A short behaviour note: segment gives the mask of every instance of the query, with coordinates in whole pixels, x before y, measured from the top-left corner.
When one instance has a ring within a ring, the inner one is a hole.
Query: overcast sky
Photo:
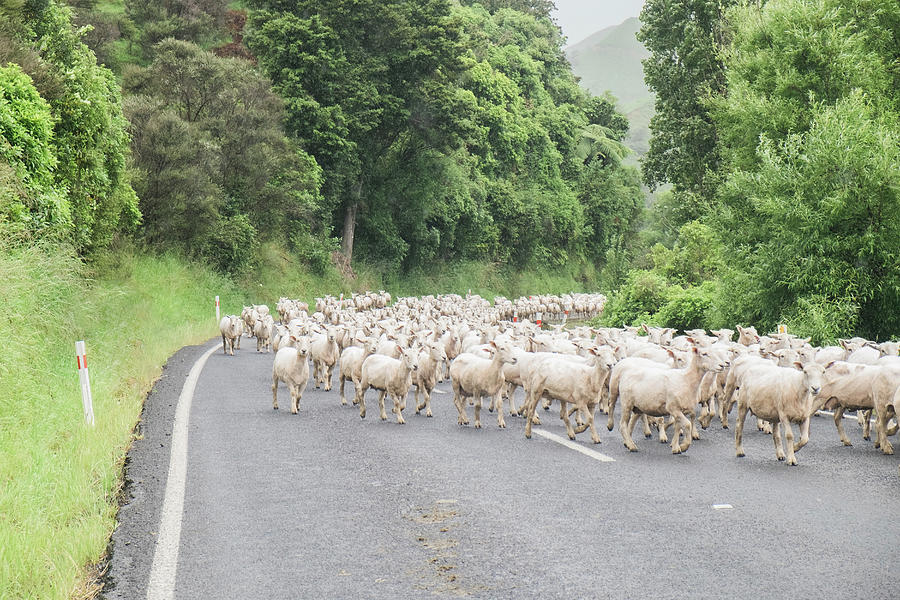
[[[568,45],[576,43],[596,32],[607,27],[619,24],[630,17],[637,17],[645,0],[554,0],[557,10],[554,15],[557,23],[568,39]]]

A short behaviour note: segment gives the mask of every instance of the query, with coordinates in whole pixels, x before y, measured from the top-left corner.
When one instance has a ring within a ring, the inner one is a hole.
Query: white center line
[[[443,390],[435,388],[435,389],[432,390],[432,393],[441,394],[446,394],[450,392]]]
[[[533,433],[550,440],[558,443],[571,449],[602,462],[616,462],[613,458],[585,447],[568,439],[548,432],[540,429],[534,429]]]

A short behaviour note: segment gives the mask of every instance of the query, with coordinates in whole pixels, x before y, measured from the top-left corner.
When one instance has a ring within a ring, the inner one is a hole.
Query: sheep
[[[370,387],[381,391],[379,397],[380,417],[382,421],[387,419],[384,403],[385,395],[390,394],[394,402],[393,412],[397,415],[397,424],[405,424],[402,414],[401,404],[404,400],[412,383],[412,374],[417,368],[417,349],[411,348],[403,348],[398,345],[401,359],[395,359],[391,357],[379,354],[373,354],[366,358],[362,365],[360,383],[356,391],[356,402],[360,407],[360,418],[366,418],[365,393]]]
[[[236,342],[242,334],[241,324],[240,326],[239,318],[233,315],[225,316],[220,320],[219,327],[223,342],[223,352],[233,356]]]
[[[893,447],[888,439],[888,435],[893,435],[898,429],[896,425],[891,429],[887,428],[888,419],[892,417],[900,417],[900,361],[883,366],[873,382],[873,390],[875,398],[875,409],[877,414],[876,425],[877,440],[876,447],[880,447],[884,454],[893,455]]]
[[[257,352],[263,351],[263,349],[267,352],[271,351],[272,345],[272,335],[274,327],[274,320],[269,314],[262,316],[257,321],[253,332],[257,339]]]
[[[759,365],[751,367],[745,375],[738,393],[738,411],[735,432],[735,450],[737,458],[745,456],[742,444],[743,425],[747,412],[773,423],[773,436],[777,460],[785,461],[785,453],[782,445],[781,430],[784,426],[787,449],[787,465],[792,466],[798,465],[795,455],[809,440],[809,418],[821,407],[820,393],[825,381],[826,367],[814,362],[805,364],[796,361],[794,369],[772,365]],[[791,422],[800,424],[801,439],[795,445]]]
[[[609,418],[611,422],[617,397],[622,396],[622,415],[619,428],[625,445],[631,451],[638,451],[631,434],[639,414],[654,416],[672,416],[675,420],[675,428],[671,445],[673,454],[683,453],[690,447],[692,440],[692,422],[684,413],[695,414],[698,397],[698,389],[705,371],[721,372],[728,365],[717,353],[705,348],[694,347],[690,362],[685,369],[661,369],[657,367],[638,366],[624,370],[615,386],[610,381],[610,409]],[[678,443],[683,433],[684,443]]]
[[[346,380],[349,379],[354,383],[354,391],[359,388],[360,382],[362,365],[366,358],[375,353],[377,346],[377,341],[370,338],[365,341],[363,347],[355,346],[349,346],[340,354],[339,379],[339,387],[341,402],[342,405],[348,405],[344,392],[344,385]],[[354,396],[354,404],[356,404],[356,399]]]
[[[755,327],[752,326],[744,328],[739,325],[735,328],[738,330],[739,336],[738,343],[747,346],[751,346],[760,342],[760,338]]]
[[[291,414],[298,414],[299,402],[310,377],[310,371],[307,359],[309,352],[309,340],[305,337],[297,337],[291,334],[290,340],[297,347],[281,347],[276,354],[273,366],[272,384],[273,404],[273,409],[278,411],[277,390],[279,381],[283,381],[288,387],[291,397]]]
[[[451,382],[454,390],[454,403],[458,411],[458,424],[466,426],[469,422],[464,403],[466,397],[475,398],[475,428],[481,428],[480,414],[483,396],[491,396],[501,408],[498,412],[498,427],[505,428],[505,422],[501,403],[496,401],[505,383],[502,367],[504,363],[515,364],[517,360],[512,353],[512,346],[507,342],[490,341],[495,353],[492,359],[486,359],[472,354],[462,353],[452,363],[450,369]]]
[[[855,410],[860,414],[865,415],[863,438],[867,441],[870,437],[870,422],[869,417],[876,406],[875,382],[887,367],[886,374],[895,371],[891,365],[849,363],[851,362],[835,362],[828,372],[820,397],[825,408],[834,410],[834,420],[840,439],[844,446],[853,446],[843,429],[843,415],[846,410]],[[882,390],[882,395],[888,393]]]
[[[317,336],[310,345],[310,353],[313,363],[313,373],[315,380],[315,387],[317,388],[323,385],[324,391],[330,391],[332,386],[331,382],[334,366],[339,356],[339,352],[338,347],[335,341],[336,332],[334,328],[328,327],[324,333]]]
[[[526,400],[525,411],[526,424],[525,437],[530,440],[534,413],[539,398],[545,394],[560,401],[560,415],[566,426],[568,437],[574,441],[576,433],[569,420],[568,402],[574,405],[572,410],[586,415],[586,422],[579,425],[577,434],[589,428],[593,444],[601,443],[594,424],[594,411],[599,403],[611,369],[616,363],[616,357],[610,348],[591,348],[593,364],[587,365],[578,364],[561,357],[545,358],[532,367],[528,383],[528,392],[529,396]]]
[[[420,414],[422,408],[426,409],[425,417],[433,417],[430,404],[431,394],[437,382],[438,376],[443,364],[447,359],[447,355],[443,346],[437,341],[424,346],[418,357],[418,366],[413,379],[413,383],[416,387],[415,397],[416,409],[416,414]],[[419,396],[422,392],[423,402],[419,404]]]

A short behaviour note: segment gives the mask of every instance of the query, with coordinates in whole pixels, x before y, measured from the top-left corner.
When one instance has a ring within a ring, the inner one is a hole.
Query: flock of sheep
[[[588,319],[601,313],[607,298],[598,294],[543,295],[517,299],[495,298],[493,304],[478,296],[447,295],[391,299],[390,294],[369,292],[347,298],[318,298],[311,314],[308,304],[283,298],[277,303],[278,323],[265,305],[244,307],[242,314],[225,316],[220,323],[224,352],[233,355],[245,333],[257,339],[257,351],[275,351],[272,378],[273,408],[278,409],[278,382],[287,385],[294,415],[311,375],[317,388],[331,389],[334,369],[338,367],[340,400],[346,406],[345,383],[352,380],[360,417],[366,417],[366,391],[371,388],[379,391],[380,419],[387,420],[385,397],[390,396],[397,422],[402,424],[409,390],[415,385],[415,412],[431,417],[431,394],[438,382],[450,377],[460,426],[469,424],[466,403],[474,407],[474,426],[480,429],[482,402],[487,398],[501,428],[505,427],[504,402],[508,401],[508,413],[526,418],[525,436],[530,439],[533,424],[540,424],[536,404],[557,402],[570,439],[589,429],[593,443],[601,442],[594,423],[597,408],[607,414],[607,429],[614,429],[616,406],[620,405],[619,431],[628,450],[637,450],[632,433],[640,420],[647,438],[655,426],[663,443],[671,436],[672,453],[685,452],[699,435],[695,422],[705,429],[716,416],[727,429],[730,411],[736,403],[735,454],[743,457],[742,432],[748,411],[757,418],[757,427],[772,434],[777,459],[796,466],[796,453],[808,442],[810,417],[822,409],[832,409],[840,440],[849,447],[842,419],[845,410],[856,410],[867,441],[874,412],[877,446],[886,454],[894,454],[889,438],[899,429],[892,419],[900,409],[900,360],[897,342],[876,343],[860,338],[841,340],[840,346],[812,347],[807,340],[785,333],[762,336],[752,327],[712,331],[692,330],[677,336],[672,328],[642,327],[609,328],[565,327],[568,320]],[[518,386],[524,388],[525,402],[517,407],[513,397]],[[799,424],[800,438],[796,443],[791,423]],[[548,328],[543,319],[562,322]]]

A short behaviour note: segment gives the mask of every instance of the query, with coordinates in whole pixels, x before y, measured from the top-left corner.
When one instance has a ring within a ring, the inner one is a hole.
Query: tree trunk
[[[358,209],[358,200],[354,198],[354,201],[347,205],[343,227],[341,251],[349,264],[352,259],[357,211]]]

